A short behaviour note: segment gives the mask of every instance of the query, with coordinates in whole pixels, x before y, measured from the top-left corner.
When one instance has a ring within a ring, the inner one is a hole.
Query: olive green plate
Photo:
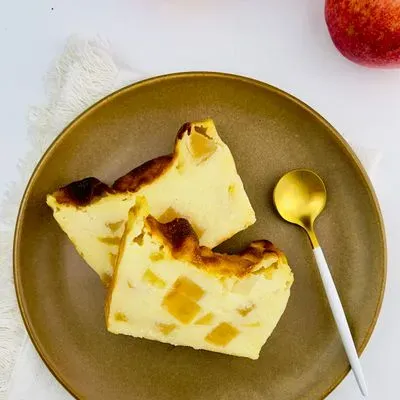
[[[315,170],[326,182],[328,193],[327,208],[318,221],[316,229],[339,291],[357,347],[361,352],[370,337],[380,309],[386,274],[386,252],[382,220],[376,199],[367,176],[349,147],[334,129],[316,113],[298,100],[273,87],[247,78],[215,73],[188,73],[159,77],[135,84],[111,95],[95,105],[69,125],[45,154],[31,178],[21,206],[15,238],[14,255],[15,284],[22,314],[33,343],[51,371],[74,396],[85,399],[188,400],[230,399],[307,400],[324,398],[339,382],[350,369],[328,307],[306,235],[298,228],[283,222],[272,208],[272,190],[279,177],[290,169],[302,167]],[[97,276],[80,258],[67,238],[53,219],[51,211],[45,204],[45,195],[60,186],[87,176],[94,176],[109,182],[146,160],[170,152],[177,131],[183,122],[198,120],[212,116],[222,138],[230,147],[258,219],[256,224],[221,246],[222,250],[238,250],[251,240],[263,238],[269,239],[286,252],[295,275],[295,281],[286,312],[256,361],[111,334],[106,331],[103,309],[105,290]]]

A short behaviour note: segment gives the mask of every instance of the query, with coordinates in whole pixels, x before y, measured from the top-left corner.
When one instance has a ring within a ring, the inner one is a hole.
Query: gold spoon
[[[327,195],[325,186],[321,178],[311,170],[299,169],[287,173],[280,179],[275,188],[273,195],[274,203],[278,211],[282,218],[289,222],[300,226],[306,231],[310,239],[317,264],[329,303],[348,358],[362,395],[367,396],[367,387],[359,359],[340,299],[338,294],[328,266],[321,248],[318,242],[314,229],[314,221],[325,207]]]

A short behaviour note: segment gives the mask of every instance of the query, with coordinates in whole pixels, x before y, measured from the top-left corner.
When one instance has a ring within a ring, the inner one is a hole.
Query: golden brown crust
[[[136,192],[142,187],[152,182],[160,176],[165,173],[167,169],[171,166],[173,159],[173,155],[169,155],[165,156],[162,156],[146,162],[115,181],[112,187],[115,191],[120,192]]]
[[[79,181],[73,182],[57,190],[53,195],[57,202],[61,204],[69,204],[77,206],[85,206],[101,198],[105,195],[109,193],[114,193],[113,189],[96,178],[90,177]]]
[[[170,165],[172,165],[173,155],[159,157],[144,163],[120,178],[110,187],[96,178],[92,177],[86,178],[82,180],[73,182],[68,185],[61,188],[52,194],[58,203],[63,204],[69,204],[79,207],[86,206],[100,199],[108,194],[132,192],[136,192],[142,187],[149,184],[166,172]]]
[[[125,175],[116,180],[112,186],[110,187],[96,178],[92,177],[86,178],[82,180],[73,182],[59,189],[52,194],[58,203],[80,207],[86,206],[94,202],[99,200],[106,195],[114,193],[135,192],[144,186],[149,184],[165,173],[172,164],[174,158],[177,154],[177,142],[182,139],[187,130],[190,134],[191,127],[191,123],[186,122],[179,130],[176,138],[174,154],[162,156],[146,162],[132,170]]]
[[[253,241],[250,246],[249,246],[240,253],[240,256],[244,257],[249,260],[252,260],[253,262],[257,262],[264,257],[267,253],[274,254],[280,258],[283,262],[287,263],[286,257],[283,252],[276,248],[274,244],[267,240],[260,240],[256,241]]]
[[[200,246],[198,238],[190,224],[186,219],[179,218],[164,224],[159,222],[153,217],[149,215],[146,219],[145,222],[152,235],[156,235],[169,249],[173,257],[179,259],[188,261],[198,267],[218,275],[243,277],[251,273],[265,257],[269,254],[273,257],[286,261],[284,255],[270,241],[262,240],[253,242],[243,251],[237,255],[222,254],[214,252],[210,249],[204,246]]]
[[[176,140],[181,140],[183,137],[186,131],[188,131],[189,136],[191,132],[191,123],[189,122],[185,122],[178,131],[177,135]]]

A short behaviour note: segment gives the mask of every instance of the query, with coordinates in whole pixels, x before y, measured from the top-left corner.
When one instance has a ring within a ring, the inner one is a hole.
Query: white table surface
[[[0,21],[0,188],[2,192],[6,182],[17,177],[16,163],[28,147],[25,117],[29,106],[40,103],[44,98],[42,79],[52,60],[62,49],[67,37],[74,33],[91,35],[100,34],[110,40],[131,65],[152,75],[187,70],[210,70],[231,72],[250,76],[275,85],[299,97],[320,112],[350,141],[383,151],[383,159],[380,165],[375,185],[386,223],[389,257],[387,286],[383,308],[373,336],[362,357],[362,362],[370,390],[370,400],[398,399],[400,318],[399,308],[400,276],[400,215],[398,208],[400,195],[400,70],[377,70],[360,67],[345,60],[332,45],[324,21],[322,0],[135,0],[71,0],[67,1],[45,0],[5,0],[1,2]],[[329,398],[329,400],[351,400],[360,398],[351,373]]]

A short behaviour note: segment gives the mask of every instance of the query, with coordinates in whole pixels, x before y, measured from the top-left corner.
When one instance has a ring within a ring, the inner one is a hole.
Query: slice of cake
[[[111,278],[120,240],[129,210],[135,203],[137,195],[145,196],[149,204],[151,214],[162,222],[167,222],[179,217],[189,219],[199,238],[201,244],[212,248],[255,222],[255,215],[236,169],[234,160],[228,147],[220,138],[212,120],[206,120],[201,122],[184,124],[177,134],[173,155],[160,157],[145,163],[119,179],[110,187],[95,178],[88,178],[68,185],[47,196],[47,203],[53,210],[54,217],[71,240],[82,257],[100,276],[106,284]]]
[[[197,235],[187,220],[180,218],[164,224],[151,216],[145,200],[140,198],[137,203],[130,211],[106,305],[106,322],[109,332],[156,340],[162,342],[257,359],[261,348],[274,329],[285,309],[293,280],[293,275],[284,255],[268,241],[255,241],[239,255],[228,255],[215,253],[207,247],[200,247]]]

